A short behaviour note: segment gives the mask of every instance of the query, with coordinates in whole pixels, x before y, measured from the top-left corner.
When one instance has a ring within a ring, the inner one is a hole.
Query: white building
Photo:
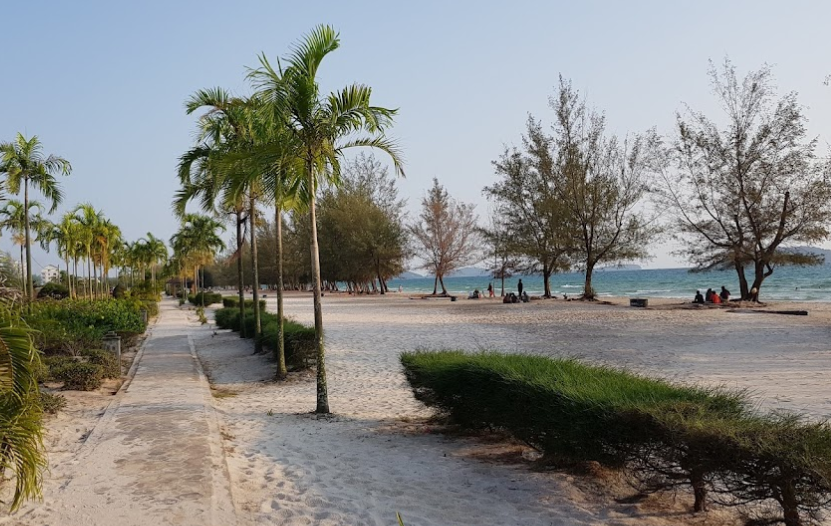
[[[42,284],[53,282],[60,283],[60,271],[58,267],[50,264],[45,266],[41,271]]]

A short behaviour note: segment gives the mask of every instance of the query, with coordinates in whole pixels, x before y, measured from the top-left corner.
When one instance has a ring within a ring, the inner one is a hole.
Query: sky
[[[238,95],[251,94],[244,77],[261,52],[271,59],[286,55],[291,44],[318,24],[330,24],[341,33],[341,48],[326,58],[319,75],[326,92],[357,81],[372,86],[374,104],[400,109],[392,134],[404,151],[406,176],[398,185],[413,215],[435,176],[456,200],[476,204],[481,218],[487,216],[488,204],[481,190],[496,180],[491,164],[507,145],[519,144],[529,113],[549,124],[552,116],[548,103],[562,73],[607,118],[608,131],[622,135],[654,128],[671,136],[676,113],[687,105],[717,117],[720,111],[709,86],[709,60],[720,63],[728,56],[741,74],[771,64],[780,94],[796,90],[823,154],[831,141],[831,88],[823,83],[831,68],[831,43],[827,31],[831,2],[706,1],[692,2],[429,1],[409,2],[328,1],[302,2],[248,1],[149,1],[11,2],[3,4],[0,40],[2,75],[0,82],[0,141],[11,141],[17,132],[39,136],[47,151],[70,160],[73,174],[61,179],[66,199],[57,214],[89,201],[120,227],[127,241],[150,233],[167,240],[179,227],[169,205],[177,186],[177,158],[194,144],[195,118],[185,114],[183,103],[197,89],[221,86]],[[656,268],[687,266],[673,254],[674,245],[665,239],[653,247],[654,257],[644,266]],[[59,260],[56,254],[35,249],[34,271]],[[1,234],[0,249],[17,254],[8,233]]]

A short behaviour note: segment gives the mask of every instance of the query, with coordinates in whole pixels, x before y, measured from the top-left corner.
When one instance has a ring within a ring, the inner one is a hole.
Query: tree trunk
[[[277,300],[278,334],[276,345],[278,367],[277,374],[278,379],[284,379],[287,375],[287,370],[285,357],[284,330],[283,292],[282,235],[282,216],[280,203],[278,199],[275,206],[276,242],[276,258],[277,282],[276,286]]]
[[[65,259],[67,281],[67,285],[70,297],[70,299],[74,297],[71,277],[70,270],[69,262],[69,258],[67,256]]]
[[[503,271],[501,275],[501,297],[504,297],[505,295],[505,272]]]
[[[241,338],[246,338],[246,333],[243,321],[244,321],[244,280],[242,256],[242,247],[244,243],[242,228],[243,221],[241,211],[236,211],[236,230],[237,252],[237,271],[238,287],[239,305],[240,329],[239,333]]]
[[[330,413],[325,367],[325,355],[322,310],[322,298],[318,241],[317,236],[316,213],[316,189],[314,173],[312,164],[311,151],[306,162],[306,167],[310,191],[311,254],[315,330],[315,338],[317,365],[317,401],[316,414],[326,414]]]
[[[694,512],[707,512],[707,485],[703,475],[699,470],[692,470],[690,477],[694,495]]]
[[[552,272],[549,268],[543,267],[544,292],[544,298],[552,298],[551,292],[550,279]]]
[[[442,289],[442,293],[443,295],[447,295],[447,291],[444,283],[443,282],[443,276],[439,276],[438,278]]]
[[[743,265],[738,265],[738,264],[734,266],[737,273],[740,289],[740,298],[743,300],[749,300],[749,290],[745,274],[745,270]]]
[[[27,290],[27,286],[24,256],[25,249],[24,245],[20,245],[20,271],[21,283],[24,293],[24,297],[28,297]]]
[[[24,206],[25,236],[26,258],[26,281],[28,289],[27,294],[28,300],[30,304],[34,299],[32,269],[31,246],[30,230],[29,207],[28,179],[24,177]],[[29,307],[29,312],[31,312],[31,304]]]
[[[254,321],[255,321],[254,330],[255,352],[262,352],[261,330],[261,318],[259,300],[259,283],[256,230],[256,210],[255,197],[252,191],[250,195],[249,213],[250,223],[250,247],[252,259],[252,285],[253,299]]]
[[[438,271],[434,279],[434,288],[433,293],[434,297],[437,293],[438,279],[438,278]]]
[[[762,284],[764,280],[772,274],[772,270],[765,272],[765,266],[762,262],[757,262],[754,266],[754,280],[751,291],[750,295],[753,301],[758,301],[759,296],[761,289]],[[755,294],[752,293],[752,289],[757,289]]]
[[[781,491],[781,499],[780,503],[783,509],[784,524],[787,526],[803,526],[803,522],[801,520],[798,507],[798,502],[795,489],[793,485],[792,481],[786,481],[780,489]]]
[[[591,300],[595,300],[595,293],[592,286],[592,278],[593,274],[594,264],[587,264],[585,275],[584,294],[583,292],[584,299]]]

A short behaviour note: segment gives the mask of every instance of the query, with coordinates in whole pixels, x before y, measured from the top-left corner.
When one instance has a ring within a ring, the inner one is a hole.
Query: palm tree
[[[95,294],[94,281],[97,278],[93,264],[94,252],[93,246],[96,242],[96,236],[101,224],[105,220],[102,212],[98,211],[89,203],[79,204],[75,209],[74,213],[79,226],[79,240],[83,251],[81,255],[87,259],[87,280],[89,284],[89,296],[94,298]]]
[[[345,150],[354,147],[372,147],[388,153],[392,159],[396,172],[403,175],[400,155],[394,142],[384,136],[385,129],[390,126],[397,111],[370,105],[371,87],[355,84],[321,98],[317,77],[318,70],[324,58],[339,47],[339,36],[330,26],[319,26],[296,45],[286,60],[287,68],[274,69],[264,55],[259,56],[261,67],[251,72],[249,76],[258,90],[257,96],[269,109],[269,114],[275,117],[277,125],[283,126],[289,139],[275,146],[281,150],[280,157],[289,154],[285,149],[287,143],[296,147],[290,154],[304,165],[303,172],[309,188],[309,210],[311,229],[312,272],[314,293],[315,339],[317,354],[317,413],[329,413],[328,392],[326,382],[319,255],[316,220],[315,197],[321,180],[337,185],[340,173],[340,161]],[[269,148],[262,148],[260,155],[275,155]]]
[[[14,142],[0,143],[0,172],[6,175],[5,185],[12,194],[18,195],[22,189],[24,197],[25,224],[26,280],[26,292],[30,303],[34,298],[33,281],[31,269],[31,245],[29,209],[29,190],[30,184],[48,199],[51,204],[50,213],[55,211],[63,196],[55,175],[59,173],[67,176],[71,171],[71,165],[66,159],[52,155],[44,156],[41,143],[36,135],[28,140],[19,132]]]
[[[251,120],[250,101],[233,97],[221,88],[197,91],[186,103],[186,112],[190,114],[205,107],[208,111],[199,118],[200,133],[199,138],[200,144],[184,154],[180,160],[179,173],[181,188],[174,201],[174,211],[181,217],[185,214],[186,206],[190,200],[200,198],[202,211],[215,212],[219,209],[233,211],[235,218],[237,248],[234,256],[237,261],[240,318],[244,317],[244,285],[241,253],[244,242],[244,225],[256,215],[255,196],[248,185],[231,184],[238,176],[219,160],[227,154],[238,155],[250,141]],[[258,278],[257,257],[253,256],[252,263],[255,327],[256,337],[261,329],[257,285]],[[251,220],[252,254],[256,254],[256,243],[255,226]],[[240,336],[245,337],[245,328],[241,327]]]
[[[24,256],[26,236],[25,233],[27,213],[26,208],[23,202],[16,200],[9,200],[0,211],[0,229],[11,231],[13,243],[20,247],[20,274],[25,293],[27,280],[26,267],[24,260]],[[32,221],[36,231],[40,232],[42,228],[43,220],[41,216],[43,209],[42,205],[36,201],[30,201],[28,205],[28,210],[36,209],[36,214]]]
[[[167,248],[164,242],[160,239],[155,237],[152,233],[148,232],[147,237],[140,240],[146,244],[148,257],[150,262],[151,276],[151,280],[154,291],[156,290],[156,267],[167,260],[168,254]]]
[[[224,250],[225,246],[217,231],[224,230],[224,226],[214,219],[208,216],[196,214],[185,214],[180,229],[171,239],[171,244],[185,265],[193,267],[194,281],[194,293],[196,293],[199,269],[205,265],[212,263],[217,252]]]

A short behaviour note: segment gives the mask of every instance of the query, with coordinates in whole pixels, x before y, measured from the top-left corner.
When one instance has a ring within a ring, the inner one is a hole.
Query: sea
[[[697,289],[703,293],[709,288],[719,291],[723,285],[736,296],[739,292],[738,280],[735,271],[692,272],[688,269],[678,269],[598,270],[593,275],[593,286],[598,296],[693,299]],[[776,268],[773,274],[764,281],[760,296],[761,300],[783,300],[817,302],[831,302],[831,265],[826,264],[821,266]],[[486,291],[489,283],[493,283],[497,296],[501,294],[501,280],[485,277],[448,277],[443,280],[449,292],[458,295],[467,295],[476,289]],[[578,297],[582,292],[584,280],[583,273],[564,273],[551,276],[551,291],[559,297],[564,295]],[[387,282],[391,291],[400,289],[406,293],[433,293],[434,277],[419,278],[397,278]],[[529,275],[505,279],[505,292],[516,292],[518,279],[522,279],[525,290],[531,295],[543,295],[543,282],[541,276]]]

